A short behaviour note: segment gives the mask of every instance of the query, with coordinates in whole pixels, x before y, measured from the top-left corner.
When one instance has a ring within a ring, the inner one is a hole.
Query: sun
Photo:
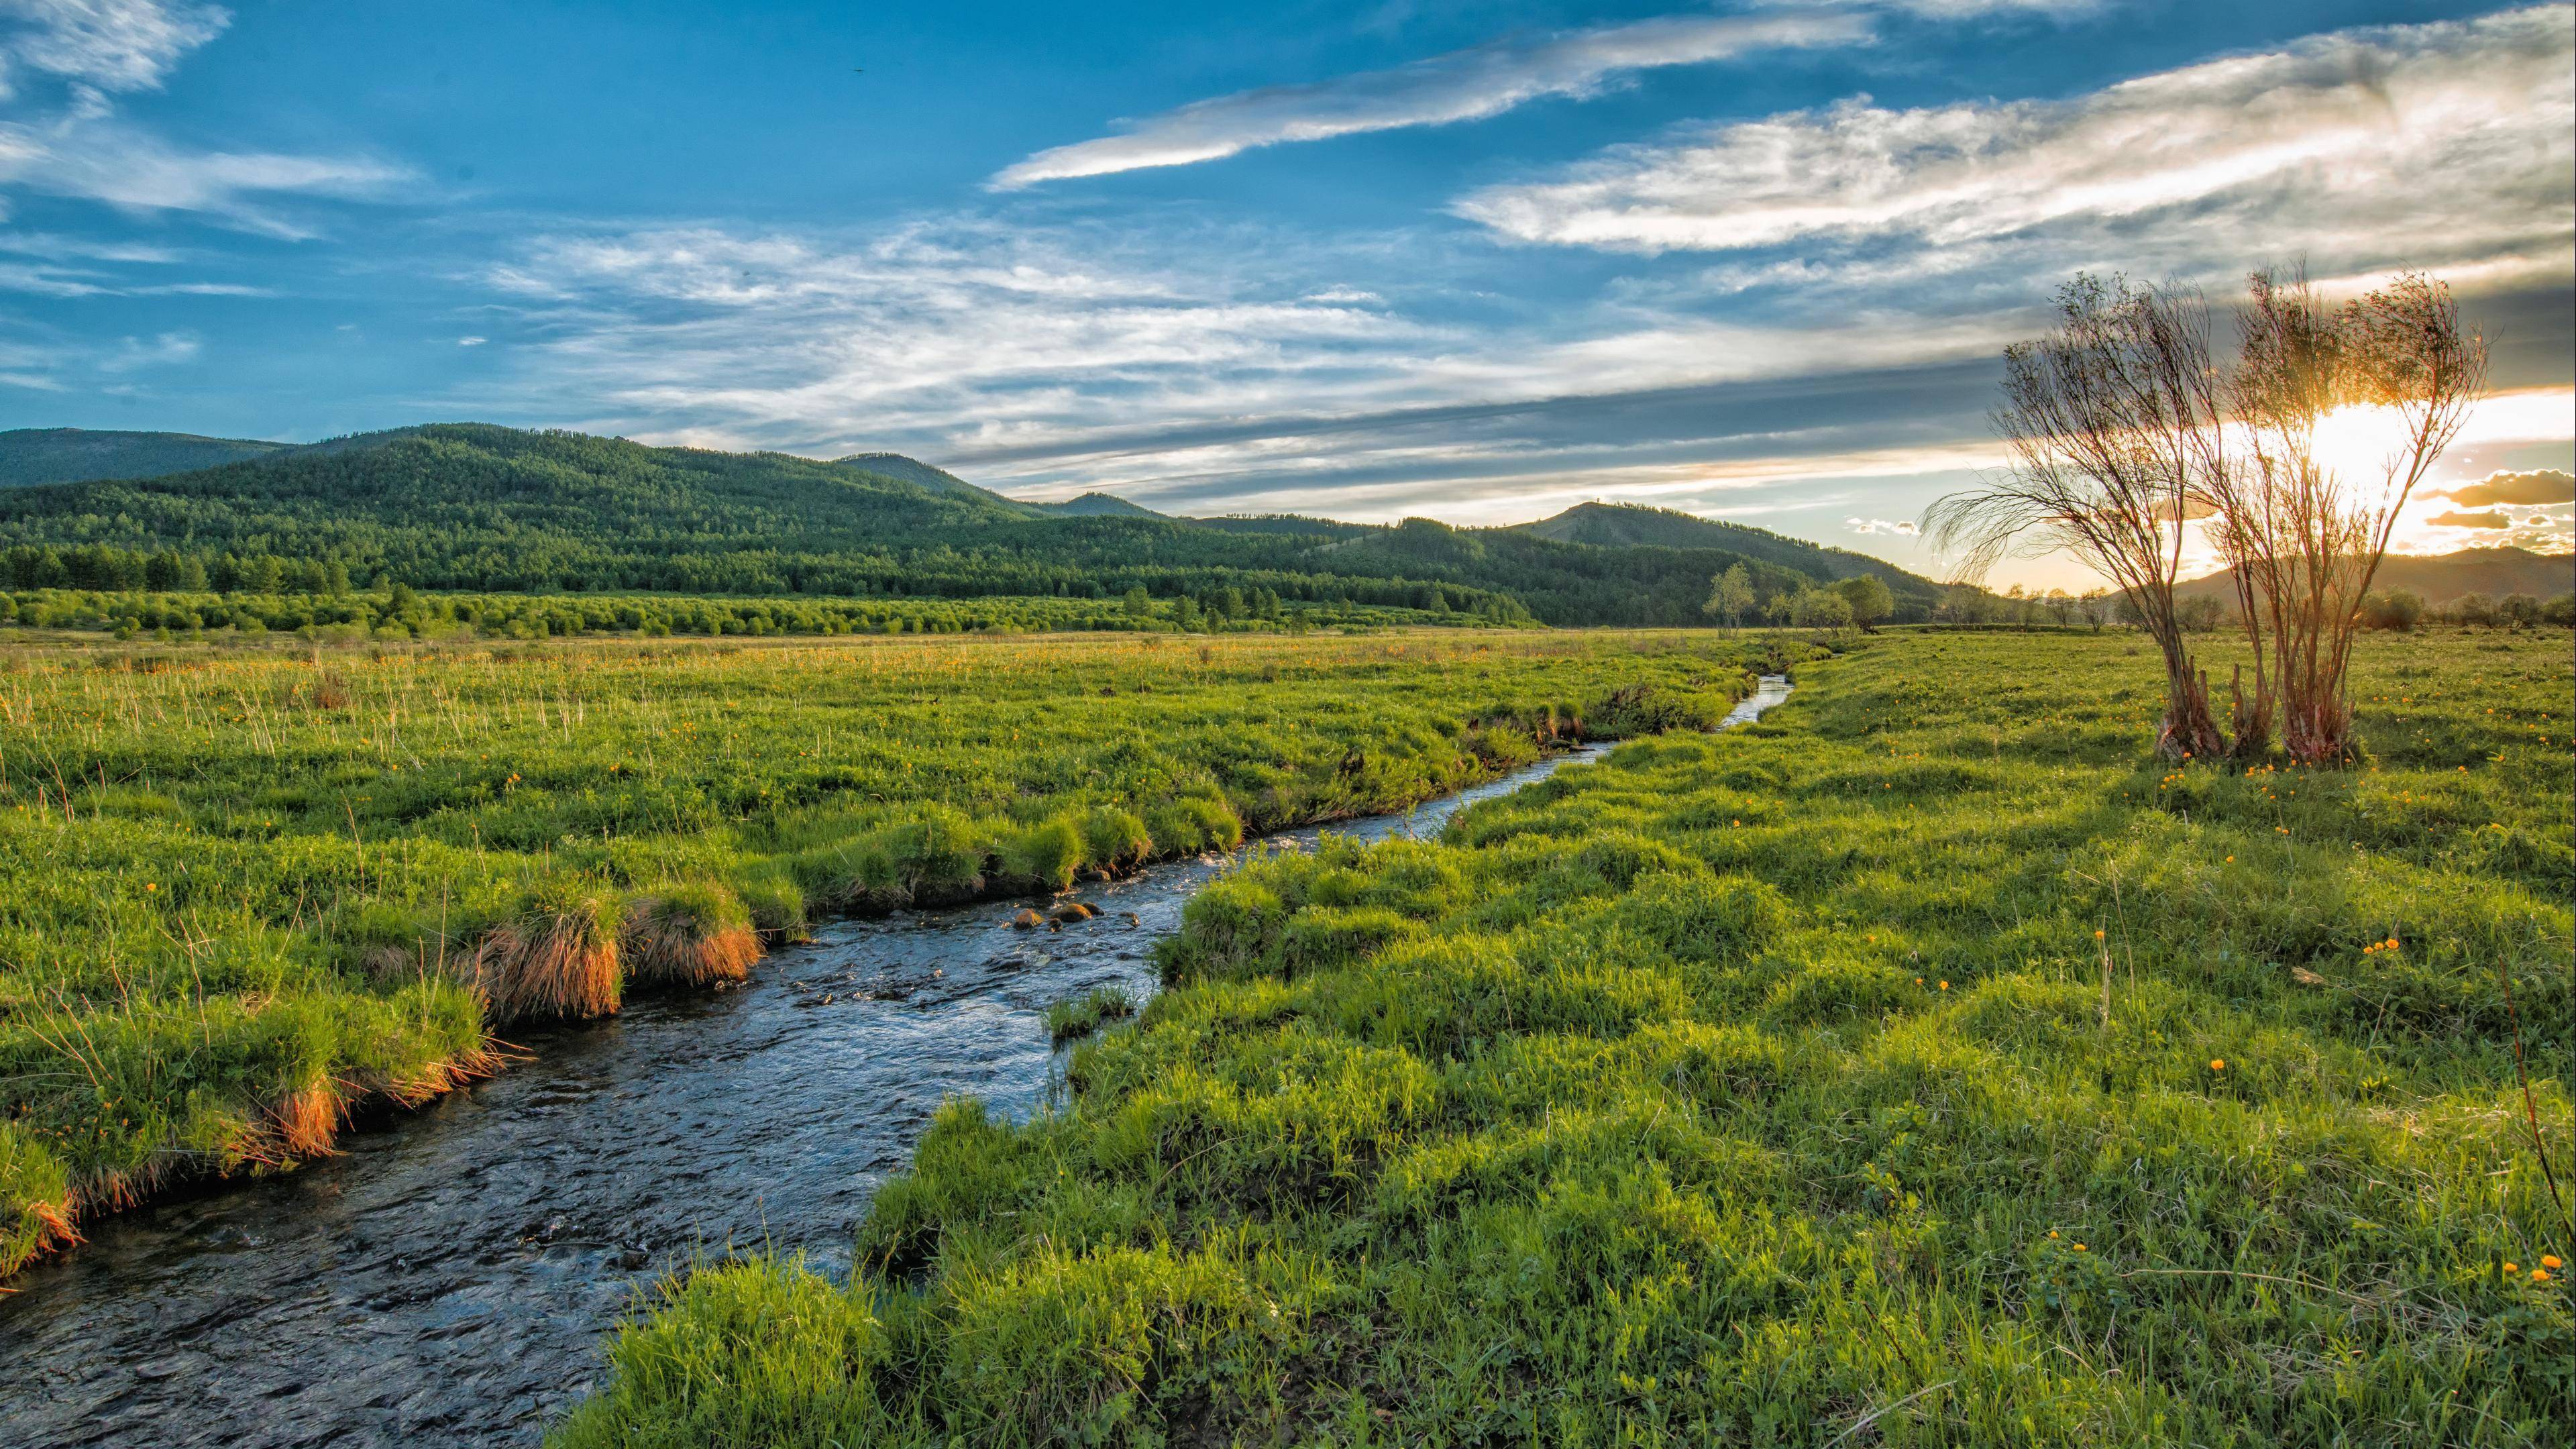
[[[2350,404],[2330,410],[2318,422],[2311,453],[2316,464],[2350,495],[2364,495],[2401,479],[2410,435],[2406,418],[2397,408],[2372,404]]]

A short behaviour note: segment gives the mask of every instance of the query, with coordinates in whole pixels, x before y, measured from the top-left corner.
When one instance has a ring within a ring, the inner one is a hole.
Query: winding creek
[[[1155,987],[1148,947],[1177,926],[1183,904],[1231,861],[1213,857],[1170,862],[1078,892],[1104,915],[1058,933],[1013,930],[1009,902],[826,925],[727,993],[641,998],[616,1018],[525,1038],[529,1060],[437,1103],[348,1134],[339,1155],[272,1179],[232,1184],[92,1223],[83,1248],[18,1275],[0,1305],[0,1446],[525,1444],[602,1373],[601,1337],[656,1276],[700,1258],[768,1244],[845,1271],[852,1226],[946,1097],[971,1094],[1015,1119],[1040,1106],[1062,1077],[1042,1021],[1048,1004],[1111,983],[1142,999]],[[1436,832],[1456,810],[1602,752],[1598,746],[1560,756],[1405,813],[1334,824],[1332,832],[1363,840]],[[1788,696],[1787,681],[1772,676],[1725,721],[1745,722]],[[1271,839],[1305,845],[1323,832],[1310,828]]]

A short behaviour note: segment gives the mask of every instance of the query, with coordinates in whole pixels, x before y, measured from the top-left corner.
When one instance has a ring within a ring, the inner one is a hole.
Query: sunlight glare
[[[2348,497],[2366,498],[2393,481],[2391,474],[2402,468],[2408,444],[2408,421],[2399,409],[2383,405],[2351,404],[2332,410],[2319,420],[2312,453],[2318,466],[2339,482]]]

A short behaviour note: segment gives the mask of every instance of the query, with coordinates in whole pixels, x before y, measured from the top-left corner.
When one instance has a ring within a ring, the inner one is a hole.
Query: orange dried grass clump
[[[617,938],[607,903],[594,897],[565,902],[491,929],[475,950],[472,962],[473,980],[486,1001],[486,1013],[495,1023],[614,1015],[621,1002],[622,978]]]
[[[269,1109],[278,1135],[291,1157],[310,1157],[331,1154],[338,1130],[346,1114],[346,1105],[335,1083],[328,1080],[284,1096]]]
[[[693,885],[675,888],[658,897],[637,901],[628,911],[618,942],[628,973],[641,984],[700,985],[744,980],[763,952],[748,912],[736,896],[713,886]]]

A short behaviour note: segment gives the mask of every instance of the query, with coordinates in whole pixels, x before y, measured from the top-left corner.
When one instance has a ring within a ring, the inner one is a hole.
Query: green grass
[[[1136,1013],[1136,1004],[1127,992],[1115,986],[1098,987],[1082,997],[1054,1003],[1047,1012],[1047,1025],[1051,1041],[1058,1045],[1092,1035],[1109,1023],[1131,1019]]]
[[[1231,845],[1248,832],[1399,807],[1530,760],[1558,735],[1620,730],[1660,709],[1711,718],[1740,696],[1750,647],[1696,636],[1433,632],[1359,638],[1091,636],[1022,640],[464,644],[294,653],[194,646],[30,644],[0,650],[0,1272],[65,1239],[77,1216],[148,1195],[174,1174],[270,1169],[326,1149],[344,1111],[363,1098],[423,1099],[490,1065],[489,1034],[510,1019],[612,1010],[629,983],[723,980],[814,916],[1061,887],[1083,871],[1124,871],[1148,856]]]
[[[2541,1255],[2576,1258],[2531,1133],[2570,1187],[2571,671],[2566,635],[2366,640],[2356,674],[2371,768],[2344,773],[2157,767],[2147,757],[2160,679],[2124,636],[1897,636],[1798,670],[1799,694],[1762,723],[1715,738],[1663,735],[1461,814],[1442,840],[1274,856],[1203,891],[1160,956],[1168,987],[1136,1026],[1077,1049],[1066,1107],[1019,1127],[952,1103],[862,1225],[856,1280],[836,1285],[786,1261],[737,1261],[679,1280],[612,1343],[610,1382],[557,1430],[558,1446],[1056,1443],[2187,1445],[2555,1445],[2576,1415],[2576,1319]]]

